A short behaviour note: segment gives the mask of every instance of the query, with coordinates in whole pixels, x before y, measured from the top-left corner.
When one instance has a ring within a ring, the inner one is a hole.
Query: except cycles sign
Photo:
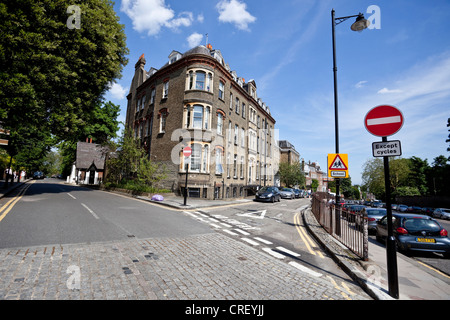
[[[401,144],[399,140],[392,140],[394,141],[378,142],[373,142],[372,145],[373,157],[395,156],[401,156]]]

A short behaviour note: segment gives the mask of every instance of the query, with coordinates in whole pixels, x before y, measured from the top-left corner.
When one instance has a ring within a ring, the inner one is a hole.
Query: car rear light
[[[368,221],[376,221],[376,219],[374,218],[368,218]]]
[[[397,233],[402,234],[408,234],[408,231],[404,228],[400,227],[396,229]]]
[[[440,235],[446,237],[444,236],[448,236],[448,233],[446,229],[442,229],[440,232]]]

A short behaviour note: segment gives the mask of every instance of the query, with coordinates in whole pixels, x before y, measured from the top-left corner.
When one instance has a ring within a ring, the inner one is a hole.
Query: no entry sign
[[[190,157],[192,152],[192,151],[191,147],[187,146],[183,148],[183,153],[184,157]]]
[[[403,124],[403,116],[400,110],[392,106],[388,105],[381,105],[376,107],[375,107],[368,112],[365,117],[365,126],[368,131],[372,134],[376,136],[383,137],[389,136],[394,134],[400,130]]]

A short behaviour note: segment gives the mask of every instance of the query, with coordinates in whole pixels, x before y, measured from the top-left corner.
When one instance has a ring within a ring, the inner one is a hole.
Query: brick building
[[[188,186],[189,196],[212,199],[217,198],[238,198],[252,193],[258,186],[273,184],[273,174],[277,172],[278,153],[273,151],[276,147],[274,132],[275,121],[266,105],[257,95],[257,87],[254,79],[247,82],[226,64],[220,51],[209,46],[197,46],[183,54],[177,51],[171,52],[165,65],[159,69],[151,68],[147,72],[144,68],[146,61],[143,54],[137,61],[128,99],[126,124],[134,133],[141,145],[147,152],[151,160],[163,163],[168,170],[168,177],[161,185],[181,195],[185,189],[186,168],[182,151],[185,146],[189,146],[193,149],[188,166]]]

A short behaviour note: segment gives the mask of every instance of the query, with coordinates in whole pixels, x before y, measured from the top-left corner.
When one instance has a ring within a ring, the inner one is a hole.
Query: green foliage
[[[106,184],[107,186],[123,188],[139,192],[161,192],[162,190],[158,189],[157,185],[159,181],[164,180],[167,176],[165,166],[152,162],[148,157],[144,149],[138,147],[138,143],[134,138],[131,131],[126,129],[123,135],[118,142],[116,156],[110,157],[107,161],[107,167]]]
[[[0,92],[0,116],[3,122],[3,126],[11,131],[10,143],[8,151],[10,155],[19,157],[21,163],[30,167],[39,167],[51,146],[60,141],[68,141],[75,142],[86,133],[101,140],[105,137],[94,136],[90,130],[105,132],[109,136],[113,135],[104,126],[101,115],[95,114],[110,83],[121,76],[122,69],[127,63],[126,54],[128,54],[124,29],[114,11],[112,2],[108,0],[39,0],[21,0],[0,3]],[[71,5],[78,5],[81,10],[81,29],[69,29],[66,23],[70,15],[66,9]],[[114,113],[114,106],[106,105],[107,113]]]
[[[396,158],[390,159],[389,163],[391,180],[390,182],[392,195],[446,195],[450,194],[450,187],[448,183],[450,176],[450,166],[448,159],[442,155],[434,158],[432,166],[428,165],[427,159],[423,160],[417,157],[405,158]],[[384,167],[383,160],[376,158],[367,161],[364,166],[362,176],[364,188],[368,191],[374,193],[377,198],[384,199],[385,197]]]
[[[306,179],[301,169],[301,165],[300,162],[296,162],[292,164],[284,163],[280,163],[279,168],[280,179],[282,183],[289,187],[296,185],[303,186],[305,185]]]

